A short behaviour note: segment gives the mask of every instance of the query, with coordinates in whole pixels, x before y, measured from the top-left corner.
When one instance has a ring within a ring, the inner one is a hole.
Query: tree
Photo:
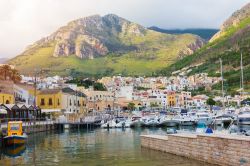
[[[206,102],[208,106],[209,104],[210,108],[210,111],[212,111],[212,107],[217,103],[212,99],[214,98],[208,98]]]
[[[11,66],[7,65],[3,65],[1,66],[0,67],[0,79],[5,80],[9,79],[10,80],[14,81],[16,84],[16,82],[20,82],[21,81],[21,77],[19,73],[16,69],[12,69]]]
[[[3,72],[4,80],[7,80],[7,78],[10,74],[11,70],[11,67],[8,65],[4,65],[0,67],[2,68],[0,69],[1,71],[2,74]]]
[[[96,84],[95,82],[93,86],[94,90],[101,91],[106,91],[107,89],[106,88],[102,83],[96,82]]]
[[[10,74],[11,80],[15,82],[15,83],[20,82],[22,78],[21,77],[17,70],[16,69],[12,69],[10,72]]]
[[[129,103],[127,107],[128,107],[128,110],[133,111],[135,108],[135,104],[133,103]]]
[[[158,107],[160,106],[156,103],[150,103],[150,107],[153,108]]]

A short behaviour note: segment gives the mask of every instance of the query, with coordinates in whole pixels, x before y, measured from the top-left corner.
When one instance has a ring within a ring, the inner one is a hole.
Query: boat
[[[109,121],[108,121],[100,126],[102,127],[100,128],[115,128],[116,127],[116,123],[115,120],[111,120]]]
[[[167,117],[163,117],[159,119],[159,123],[161,126],[174,127],[179,125],[179,120],[175,118],[170,116],[165,116]]]
[[[250,111],[243,111],[245,112],[240,112],[238,115],[237,121],[238,125],[250,125]]]
[[[195,118],[191,116],[184,115],[182,116],[178,116],[174,117],[174,119],[179,121],[179,125],[184,126],[191,126],[196,124],[196,122]]]
[[[9,122],[8,123],[7,132],[7,136],[4,137],[4,142],[5,146],[13,146],[25,144],[27,140],[27,136],[24,132],[23,134],[22,123],[22,121],[11,121]]]
[[[23,145],[18,146],[20,145],[16,146],[10,146],[5,148],[3,152],[4,152],[4,154],[10,157],[14,158],[20,156],[25,152],[26,148],[25,144],[21,144]]]
[[[222,114],[220,115],[214,116],[213,119],[213,123],[217,125],[228,125],[232,123],[233,119],[233,117],[231,115],[227,114]]]
[[[149,116],[144,119],[145,126],[150,127],[154,127],[159,125],[159,120],[157,116]]]
[[[209,113],[204,111],[205,112],[197,112],[196,114],[196,118],[197,124],[203,124],[207,125],[212,124],[213,120]]]
[[[130,126],[133,127],[141,127],[145,125],[145,123],[140,116],[135,116],[131,118],[131,122]]]
[[[118,120],[115,127],[118,128],[129,128],[131,124],[131,121],[127,119],[119,119],[119,122]]]

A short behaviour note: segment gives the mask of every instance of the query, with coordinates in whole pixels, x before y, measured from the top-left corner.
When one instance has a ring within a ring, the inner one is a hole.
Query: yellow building
[[[176,106],[176,95],[174,91],[171,91],[167,92],[167,104],[169,107],[173,107]]]
[[[15,101],[13,89],[13,82],[11,81],[4,81],[0,80],[0,104],[15,104]]]
[[[42,109],[47,110],[61,110],[62,108],[62,95],[61,90],[54,89],[52,90],[44,90],[40,91],[37,95],[36,104],[38,106]]]
[[[14,104],[15,103],[14,96],[14,95],[10,93],[0,92],[0,104]]]

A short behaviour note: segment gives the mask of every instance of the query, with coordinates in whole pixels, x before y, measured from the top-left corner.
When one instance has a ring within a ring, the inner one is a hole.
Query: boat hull
[[[195,121],[190,121],[192,120],[188,121],[180,121],[180,125],[183,126],[191,126],[195,125]]]
[[[12,136],[8,136],[4,137],[4,142],[5,146],[8,146],[21,145],[25,144],[27,140],[27,136],[20,136],[14,135]]]

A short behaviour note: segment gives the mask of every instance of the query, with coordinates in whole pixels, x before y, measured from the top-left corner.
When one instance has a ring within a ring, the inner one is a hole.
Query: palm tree
[[[21,77],[19,73],[16,69],[12,69],[11,72],[11,80],[16,83],[21,81]]]
[[[1,67],[1,73],[3,73],[4,79],[5,80],[7,80],[7,77],[10,76],[10,71],[12,70],[10,66],[8,65],[4,65],[2,66]]]

